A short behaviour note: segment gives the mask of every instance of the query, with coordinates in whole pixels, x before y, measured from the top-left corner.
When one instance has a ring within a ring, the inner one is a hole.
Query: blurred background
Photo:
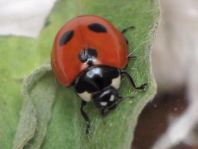
[[[158,86],[158,93],[154,100],[147,105],[140,115],[138,124],[136,128],[134,141],[132,143],[132,149],[198,149],[198,69],[198,0],[160,0],[160,6],[161,14],[154,42],[152,48],[152,62],[153,70]],[[37,37],[45,22],[45,20],[53,6],[56,0],[33,0],[0,0],[0,35],[17,35],[31,37]],[[31,10],[30,13],[25,13],[26,9]]]
[[[198,0],[160,0],[160,8],[161,14],[158,27],[152,49],[152,61],[153,69],[158,86],[158,93],[154,100],[147,105],[140,116],[138,124],[136,129],[135,138],[132,145],[132,149],[198,149]]]

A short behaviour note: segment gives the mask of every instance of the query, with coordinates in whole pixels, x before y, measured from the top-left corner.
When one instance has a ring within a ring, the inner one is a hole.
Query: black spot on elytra
[[[74,34],[74,31],[72,30],[70,31],[68,31],[64,33],[60,39],[60,43],[59,41],[60,46],[62,46],[66,44],[70,41]]]
[[[88,24],[88,28],[93,31],[99,33],[103,33],[107,32],[107,29],[101,24],[97,23],[93,23],[89,25]]]

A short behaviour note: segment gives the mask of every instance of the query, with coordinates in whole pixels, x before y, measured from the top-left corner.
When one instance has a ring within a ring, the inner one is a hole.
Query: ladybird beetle
[[[110,22],[105,19],[98,16],[88,15],[84,16],[79,16],[71,20],[64,25],[59,31],[56,36],[55,41],[53,47],[51,59],[51,63],[53,71],[58,81],[63,85],[68,87],[73,85],[77,94],[82,99],[80,108],[81,114],[84,119],[87,123],[87,127],[86,132],[88,133],[90,125],[90,120],[87,114],[84,109],[84,107],[88,102],[93,101],[94,105],[100,110],[103,116],[116,107],[122,98],[118,92],[121,80],[121,76],[126,76],[134,89],[138,89],[143,90],[146,84],[141,85],[141,86],[137,88],[131,76],[123,69],[127,66],[128,62],[128,44],[126,39],[123,34],[125,32],[132,27],[125,29],[121,32],[116,29]]]

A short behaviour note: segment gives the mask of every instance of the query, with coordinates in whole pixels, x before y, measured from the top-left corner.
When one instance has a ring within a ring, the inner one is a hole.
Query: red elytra
[[[57,79],[62,85],[66,86],[70,86],[77,77],[79,73],[89,66],[85,63],[81,62],[79,58],[79,53],[84,49],[88,47],[92,48],[97,50],[97,59],[93,65],[105,65],[110,66],[121,69],[127,66],[128,60],[128,50],[126,41],[124,37],[121,32],[120,32],[107,20],[97,16],[86,15],[84,16],[80,16],[73,19],[66,23],[59,31],[56,36],[52,52],[51,60],[52,68],[55,73]],[[94,32],[90,30],[88,26],[94,23],[101,24],[106,28],[106,33]],[[65,44],[60,44],[63,37],[68,32],[73,35],[68,38],[69,41]]]

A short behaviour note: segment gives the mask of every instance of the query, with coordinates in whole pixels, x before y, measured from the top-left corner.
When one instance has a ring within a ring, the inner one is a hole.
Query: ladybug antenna
[[[121,31],[122,34],[124,34],[128,31],[130,30],[134,30],[136,28],[134,26],[130,26],[126,28]]]

